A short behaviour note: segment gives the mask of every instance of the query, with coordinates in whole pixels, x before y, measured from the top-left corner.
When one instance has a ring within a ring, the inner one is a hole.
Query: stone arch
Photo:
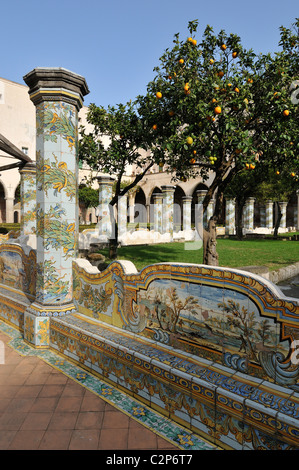
[[[134,209],[134,223],[136,223],[141,224],[146,226],[147,222],[147,213],[146,196],[142,188],[138,187],[135,194]]]
[[[195,207],[198,202],[198,198],[197,191],[203,190],[207,191],[208,190],[208,186],[203,183],[198,183],[194,188],[192,194],[191,193],[192,198],[191,209],[191,224],[194,224],[195,222]]]
[[[5,185],[0,178],[0,223],[2,223],[6,222],[6,189]]]

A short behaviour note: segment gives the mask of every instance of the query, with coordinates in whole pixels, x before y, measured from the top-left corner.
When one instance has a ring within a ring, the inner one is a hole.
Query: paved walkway
[[[99,450],[103,449],[134,450],[157,450],[178,449],[175,445],[161,437],[86,388],[53,367],[37,356],[22,356],[7,344],[11,338],[0,331],[0,339],[4,344],[4,359],[0,365],[0,450]]]

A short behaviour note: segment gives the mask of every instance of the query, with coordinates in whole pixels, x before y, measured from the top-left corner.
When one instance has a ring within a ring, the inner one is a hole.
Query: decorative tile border
[[[179,448],[185,450],[220,450],[220,448],[206,441],[183,427],[164,417],[158,413],[124,393],[76,365],[49,349],[45,350],[35,349],[25,343],[20,332],[0,320],[0,331],[11,337],[10,346],[23,356],[36,356],[43,360],[56,369],[78,383],[138,422]]]

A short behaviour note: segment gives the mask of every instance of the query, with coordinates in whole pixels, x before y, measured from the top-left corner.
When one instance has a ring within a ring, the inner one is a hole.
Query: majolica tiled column
[[[163,196],[163,213],[162,232],[165,233],[169,233],[170,235],[171,240],[173,236],[173,225],[174,203],[174,197],[175,187],[170,185],[166,185],[161,187]]]
[[[244,224],[245,228],[246,229],[250,231],[253,231],[254,227],[254,204],[255,198],[248,198],[247,203],[246,201],[245,218]]]
[[[127,196],[125,195],[118,199],[118,236],[124,235],[126,233],[127,229]]]
[[[21,186],[20,196],[21,204],[21,232],[22,236],[29,236],[29,243],[34,238],[36,238],[36,165],[33,161],[32,163],[28,163],[20,170]],[[35,244],[34,249],[36,246],[36,239]]]
[[[192,196],[185,196],[182,198],[183,204],[183,229],[184,231],[188,231],[191,230],[191,210],[192,200]]]
[[[225,231],[226,235],[234,235],[235,233],[235,199],[227,199],[226,202],[226,220]]]
[[[113,186],[114,180],[109,177],[102,176],[97,178],[99,185],[99,196],[98,217],[99,215],[98,222],[98,230],[99,236],[103,236],[110,239],[113,234],[113,229],[111,221],[109,205],[111,201],[113,192]]]
[[[271,200],[267,200],[265,205],[266,215],[266,228],[270,229],[270,231],[273,227],[273,203]]]
[[[207,190],[198,190],[196,191],[197,199],[197,204],[195,218],[201,224],[205,227],[207,226],[207,212],[206,210],[203,214],[202,204],[207,192]]]
[[[157,194],[153,194],[153,198],[154,202],[153,206],[154,214],[154,218],[153,216],[154,221],[153,225],[153,229],[155,232],[162,233],[162,223],[163,203],[163,194],[161,193],[155,193]]]
[[[265,227],[266,225],[266,218],[265,205],[261,205],[260,208],[260,225],[261,227]]]
[[[286,229],[286,216],[287,202],[280,202],[279,204],[282,215],[280,223],[280,228],[285,229]]]
[[[77,148],[78,140],[78,112],[83,103],[83,96],[89,92],[84,78],[69,71],[61,68],[36,68],[24,77],[24,81],[29,87],[29,95],[36,108],[36,214],[37,258],[36,301],[26,310],[24,318],[24,339],[38,347],[49,347],[49,320],[51,316],[61,316],[74,312],[72,281],[72,261],[77,256],[78,236],[78,162]]]

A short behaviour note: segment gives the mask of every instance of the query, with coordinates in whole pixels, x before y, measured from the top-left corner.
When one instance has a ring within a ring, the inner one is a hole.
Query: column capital
[[[76,106],[79,111],[83,104],[83,97],[89,93],[85,78],[70,71],[63,68],[39,67],[34,69],[23,77],[26,84],[29,88],[29,95],[32,102],[37,105],[45,101],[63,101]]]
[[[169,185],[163,185],[162,187],[161,185],[161,189],[163,192],[174,191],[175,191],[176,187],[177,186]]]
[[[104,184],[113,185],[113,184],[115,181],[115,179],[110,177],[111,176],[97,176],[95,179],[97,180],[99,184]]]
[[[191,197],[193,196],[183,196],[182,199],[183,202],[191,202],[193,198]]]
[[[29,162],[23,166],[19,171],[20,174],[27,173],[35,173],[36,171],[36,162]]]

